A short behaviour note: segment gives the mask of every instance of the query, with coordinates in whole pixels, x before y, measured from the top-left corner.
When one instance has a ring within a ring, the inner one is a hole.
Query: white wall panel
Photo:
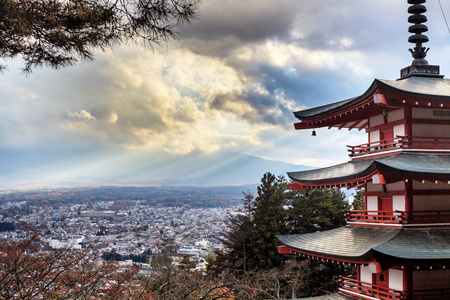
[[[401,270],[393,269],[389,269],[389,288],[394,289],[399,291],[403,291],[403,271]]]
[[[369,269],[369,266],[363,266],[362,264],[360,271],[360,277],[361,282],[363,282],[371,284],[372,282],[372,274]]]

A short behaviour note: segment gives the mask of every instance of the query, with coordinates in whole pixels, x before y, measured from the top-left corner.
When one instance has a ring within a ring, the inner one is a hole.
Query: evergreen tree
[[[317,189],[309,191],[293,191],[290,196],[288,214],[288,220],[292,234],[302,234],[328,230],[346,225],[346,216],[345,212],[349,209],[349,205],[345,198],[345,194],[337,189]],[[336,277],[339,275],[346,275],[353,270],[329,263],[311,261],[304,266],[303,271],[307,273],[304,277],[303,284],[298,289],[299,295],[306,296],[314,296],[321,295],[327,292],[334,292],[337,287]]]
[[[329,229],[341,227],[347,224],[347,219],[346,212],[351,208],[347,200],[346,202],[346,197],[345,193],[338,189],[330,189],[329,191],[331,199],[329,208],[328,213],[329,213],[330,225]]]
[[[287,234],[286,213],[283,206],[286,204],[286,194],[287,184],[283,176],[277,177],[271,173],[265,173],[261,179],[261,184],[257,187],[258,195],[254,202],[252,213],[250,242],[251,254],[249,255],[248,264],[252,269],[270,269],[281,265],[283,261],[283,257],[278,252],[278,244],[276,235]]]
[[[8,222],[0,222],[0,232],[7,231],[13,231],[15,228],[14,223]]]
[[[364,190],[358,190],[356,194],[354,195],[354,199],[351,205],[353,210],[364,210],[365,206],[364,204],[363,193]]]
[[[243,192],[244,196],[242,200],[244,203],[244,211],[236,215],[228,217],[228,229],[224,239],[219,239],[223,244],[225,249],[216,253],[217,257],[215,262],[217,271],[220,271],[224,268],[219,266],[219,262],[222,266],[226,264],[226,268],[238,273],[246,272],[247,268],[247,253],[250,253],[251,249],[249,247],[248,240],[250,235],[251,225],[251,213],[252,201],[254,197],[252,193],[248,192]]]
[[[345,200],[345,194],[337,189],[317,189],[306,192],[304,191],[295,191],[291,193],[290,206],[288,213],[288,219],[292,233],[307,233],[326,230],[344,226],[346,223],[346,217],[345,212],[349,209],[349,205]]]
[[[184,255],[182,259],[179,264],[179,268],[184,269],[190,270],[191,269],[195,268],[196,262],[191,260],[190,256],[188,255]]]
[[[316,231],[317,229],[315,225],[315,215],[313,205],[314,207],[314,200],[309,197],[309,192],[297,191],[292,191],[290,194],[291,197],[288,201],[290,204],[288,211],[287,211],[289,227],[290,227],[290,232],[296,234],[308,233]]]
[[[252,203],[253,195],[244,192],[244,200],[245,209],[243,213],[229,218],[229,230],[222,241],[226,251],[217,254],[215,261],[207,268],[211,272],[225,274],[230,271],[240,274],[244,273],[248,283],[259,287],[266,298],[273,297],[277,298],[292,296],[313,296],[335,291],[337,275],[347,275],[348,270],[336,265],[313,262],[296,257],[288,265],[284,264],[285,256],[278,254],[278,242],[276,235],[303,233],[308,233],[336,228],[345,225],[346,221],[345,211],[350,207],[345,200],[345,194],[337,189],[324,189],[308,191],[287,191],[287,184],[283,177],[277,177],[270,173],[263,174],[256,199]],[[283,269],[277,268],[283,265]]]

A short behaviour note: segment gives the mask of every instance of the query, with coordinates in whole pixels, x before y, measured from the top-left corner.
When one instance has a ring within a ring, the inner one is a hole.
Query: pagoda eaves
[[[379,228],[346,226],[322,232],[318,232],[298,235],[281,235],[276,237],[287,247],[280,249],[280,253],[284,251],[288,254],[293,254],[310,256],[314,256],[334,261],[343,261],[349,263],[358,263],[371,261],[374,257],[382,255],[391,257],[405,264],[423,265],[424,261],[429,265],[442,266],[444,262],[448,263],[450,255],[450,231],[445,229],[431,229],[421,230],[413,229]],[[429,250],[434,248],[434,252]]]
[[[434,183],[440,182],[448,184],[450,180],[450,154],[428,154],[403,152],[395,155],[381,156],[373,159],[355,160],[329,167],[297,172],[287,172],[288,175],[294,182],[289,185],[290,190],[300,190],[320,188],[343,187],[354,187],[355,185],[364,184],[369,181],[373,181],[373,177],[382,175],[384,184],[391,183],[406,179],[420,181],[428,181]]]
[[[368,118],[397,109],[403,107],[430,108],[450,109],[450,79],[418,76],[413,76],[400,80],[393,81],[380,79],[375,79],[367,91],[360,96],[314,108],[294,112],[295,117],[301,121],[294,124],[295,129],[299,130],[304,129],[311,129],[325,127],[332,127],[363,130],[368,127]]]

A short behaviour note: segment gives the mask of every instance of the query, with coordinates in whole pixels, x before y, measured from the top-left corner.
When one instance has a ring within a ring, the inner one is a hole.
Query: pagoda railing
[[[427,290],[413,291],[405,293],[406,299],[417,300],[445,300],[449,299],[450,291],[450,289],[442,289],[436,290]]]
[[[353,210],[351,211],[347,211],[347,221],[350,222],[376,223],[399,224],[403,223],[404,219],[403,220],[404,216],[403,212],[387,211],[378,211],[368,210],[370,211],[362,210]]]
[[[340,287],[342,293],[346,291],[351,292],[350,294],[357,297],[360,295],[362,299],[367,299],[364,297],[368,297],[380,299],[397,299],[420,300],[447,300],[450,294],[450,289],[419,290],[413,291],[400,291],[386,287],[379,286],[369,283],[362,282],[357,280],[356,277],[339,277]]]
[[[450,223],[450,210],[437,210],[433,211],[419,211],[403,212],[402,215],[404,219],[407,223],[418,224],[441,223]]]
[[[450,138],[446,137],[430,137],[416,136],[412,137],[408,136],[396,136],[396,137],[379,141],[363,144],[355,146],[351,146],[347,145],[348,148],[349,156],[352,157],[373,153],[389,150],[402,149],[425,149],[450,150]]]
[[[450,224],[450,210],[440,210],[418,211],[384,211],[362,210],[353,210],[351,211],[347,211],[347,222],[375,223],[392,224],[428,224],[439,223]]]
[[[357,295],[361,295],[361,299],[364,296],[368,296],[372,298],[381,299],[406,299],[403,294],[403,292],[385,287],[380,286],[368,283],[364,283],[360,281],[353,277],[341,277],[339,278],[341,290],[342,292],[349,291],[351,292],[351,294],[357,297]]]

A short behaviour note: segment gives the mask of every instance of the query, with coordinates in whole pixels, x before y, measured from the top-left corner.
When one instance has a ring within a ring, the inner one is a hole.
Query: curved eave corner
[[[430,260],[441,261],[450,261],[450,228],[437,229],[409,230],[403,230],[392,239],[373,248],[373,251],[379,256],[380,254],[385,256],[407,260],[421,261],[425,261],[429,262]]]
[[[354,263],[362,262],[366,262],[374,257],[372,249],[388,241],[397,235],[401,231],[397,229],[376,229],[364,227],[356,227],[346,226],[326,231],[295,235],[281,235],[276,237],[284,246],[279,247],[280,254],[302,254],[308,256]]]
[[[440,181],[446,183],[450,181],[450,154],[438,154],[416,153],[403,152],[403,153],[376,159],[377,169],[384,175],[388,182],[394,182],[406,178],[418,181],[426,181],[435,182]]]
[[[368,113],[379,113],[385,106],[413,105],[416,107],[450,109],[450,79],[427,77],[411,77],[405,79],[394,81],[379,79],[375,79],[367,91],[360,96],[318,107],[294,112],[294,116],[301,121],[293,124],[296,130],[326,127],[350,128],[349,129],[357,128],[360,130],[368,125],[363,122],[359,123],[356,121],[367,118]],[[380,94],[381,98],[384,94],[401,96],[402,99],[410,99],[405,100],[401,103],[384,99],[374,99],[374,94]]]
[[[375,175],[382,174],[386,183],[394,182],[405,179],[421,181],[441,181],[445,183],[450,181],[450,154],[437,154],[411,153],[404,152],[387,156],[364,160],[356,160],[324,168],[295,172],[287,172],[288,176],[294,182],[288,185],[288,188],[292,190],[305,190],[319,188],[329,188],[334,187],[341,188],[345,187],[349,188],[356,187],[363,185],[367,182],[372,181]]]
[[[295,254],[324,260],[341,261],[347,263],[365,263],[371,261],[377,260],[382,257],[389,257],[389,259],[399,259],[405,261],[413,261],[419,264],[421,260],[429,263],[438,264],[445,261],[450,261],[450,228],[422,229],[424,230],[406,229],[395,229],[352,226],[345,226],[338,228],[326,231],[312,233],[292,235],[283,235],[277,236],[278,240],[284,245],[278,248],[280,254]]]
[[[368,160],[360,161],[353,161],[329,167],[305,171],[295,172],[288,172],[287,174],[293,182],[288,185],[289,190],[304,190],[320,188],[329,188],[336,187],[341,188],[345,187],[350,188],[363,184],[371,180],[373,175],[378,174],[374,160]]]
[[[367,175],[362,177],[358,177],[354,179],[341,180],[322,182],[324,183],[319,183],[293,182],[288,184],[288,190],[309,190],[316,189],[341,188],[345,188],[349,189],[365,185],[367,182],[372,181],[373,176],[378,174],[377,170]]]
[[[294,124],[295,129],[302,129],[313,128],[326,127],[331,120],[336,120],[338,116],[346,115],[346,113],[364,107],[373,102],[373,94],[377,89],[379,81],[375,79],[367,91],[361,95],[356,97],[313,108],[294,112],[294,116],[301,121]]]

